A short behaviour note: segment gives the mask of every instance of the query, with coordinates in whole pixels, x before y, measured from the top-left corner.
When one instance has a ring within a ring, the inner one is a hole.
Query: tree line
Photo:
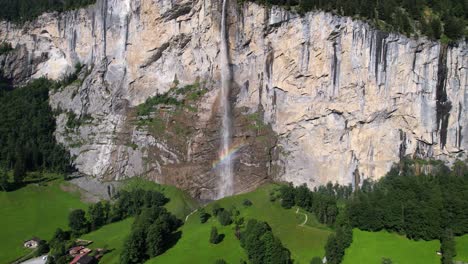
[[[445,230],[450,230],[455,235],[468,234],[468,184],[468,171],[466,163],[460,161],[456,162],[451,170],[442,163],[434,164],[432,173],[415,176],[412,167],[417,164],[413,161],[404,161],[398,166],[394,166],[385,177],[376,182],[365,181],[360,190],[356,191],[347,204],[349,218],[352,225],[363,230],[373,231],[386,230],[406,235],[410,239],[422,239],[426,240],[439,239]]]
[[[57,144],[54,135],[56,126],[54,114],[49,105],[49,89],[54,86],[54,82],[44,79],[39,79],[33,81],[25,86],[17,89],[9,90],[4,89],[0,90],[0,165],[3,170],[13,170],[14,174],[14,181],[9,184],[21,184],[25,176],[27,171],[36,171],[67,172],[71,169],[70,164],[70,156],[67,150],[61,145]]]
[[[55,11],[62,12],[79,8],[94,4],[96,0],[28,0],[0,0],[0,6],[2,7],[0,10],[0,20],[5,20],[17,22],[23,22],[28,21],[37,17],[41,15],[42,13]]]
[[[303,13],[314,10],[322,10],[335,13],[339,15],[346,16],[356,17],[367,19],[379,28],[388,31],[397,31],[409,35],[416,33],[422,34],[434,39],[438,39],[442,37],[452,40],[457,40],[462,37],[466,37],[466,31],[468,8],[468,2],[463,0],[387,0],[383,1],[371,0],[249,0],[261,4],[285,6],[287,8],[293,8],[301,13]]]

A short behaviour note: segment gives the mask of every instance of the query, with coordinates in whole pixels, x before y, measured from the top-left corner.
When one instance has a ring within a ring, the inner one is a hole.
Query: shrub
[[[226,226],[231,224],[232,222],[232,220],[231,213],[225,210],[223,210],[219,213],[218,214],[218,219],[221,225]]]

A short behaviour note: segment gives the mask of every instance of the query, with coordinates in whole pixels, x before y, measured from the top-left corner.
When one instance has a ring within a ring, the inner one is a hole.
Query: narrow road
[[[32,259],[26,261],[21,263],[22,264],[45,264],[47,261],[47,259],[43,259],[43,258],[48,255],[45,255]]]
[[[190,214],[186,216],[185,221],[186,223],[188,219],[191,215],[192,215],[198,211],[198,209],[195,209],[195,210],[190,213]]]
[[[303,223],[299,224],[299,226],[303,226],[307,223],[308,219],[308,215],[305,213],[303,213],[299,212],[299,208],[297,208],[296,213],[297,214],[303,214],[305,217],[305,219]]]

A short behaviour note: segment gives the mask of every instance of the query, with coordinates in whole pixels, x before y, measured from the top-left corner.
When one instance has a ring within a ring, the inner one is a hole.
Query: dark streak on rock
[[[387,37],[388,37],[388,33],[380,31],[376,31],[376,48],[375,57],[376,55],[375,64],[375,74],[377,82],[378,80],[378,67],[382,61],[383,59],[384,61],[384,72],[386,69],[386,60],[387,46],[385,42]]]
[[[448,45],[442,45],[440,49],[438,64],[436,92],[436,114],[437,130],[440,134],[440,141],[441,149],[445,148],[447,137],[447,129],[451,110],[452,106],[451,102],[448,100],[446,91],[447,65],[447,59]]]
[[[334,51],[332,64],[333,78],[333,85],[335,86],[337,82],[337,66],[338,62],[337,53],[337,44],[335,41],[333,44],[333,53]]]

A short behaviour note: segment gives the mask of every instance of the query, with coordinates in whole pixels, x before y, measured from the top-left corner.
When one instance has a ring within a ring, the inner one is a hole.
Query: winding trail
[[[190,214],[186,216],[185,221],[186,223],[188,219],[191,215],[192,215],[198,211],[198,209],[195,209],[195,210],[190,213]]]
[[[308,215],[305,213],[301,213],[299,212],[299,208],[297,208],[296,213],[297,214],[303,214],[305,217],[305,219],[303,223],[299,224],[299,226],[303,226],[307,223],[308,219]]]

